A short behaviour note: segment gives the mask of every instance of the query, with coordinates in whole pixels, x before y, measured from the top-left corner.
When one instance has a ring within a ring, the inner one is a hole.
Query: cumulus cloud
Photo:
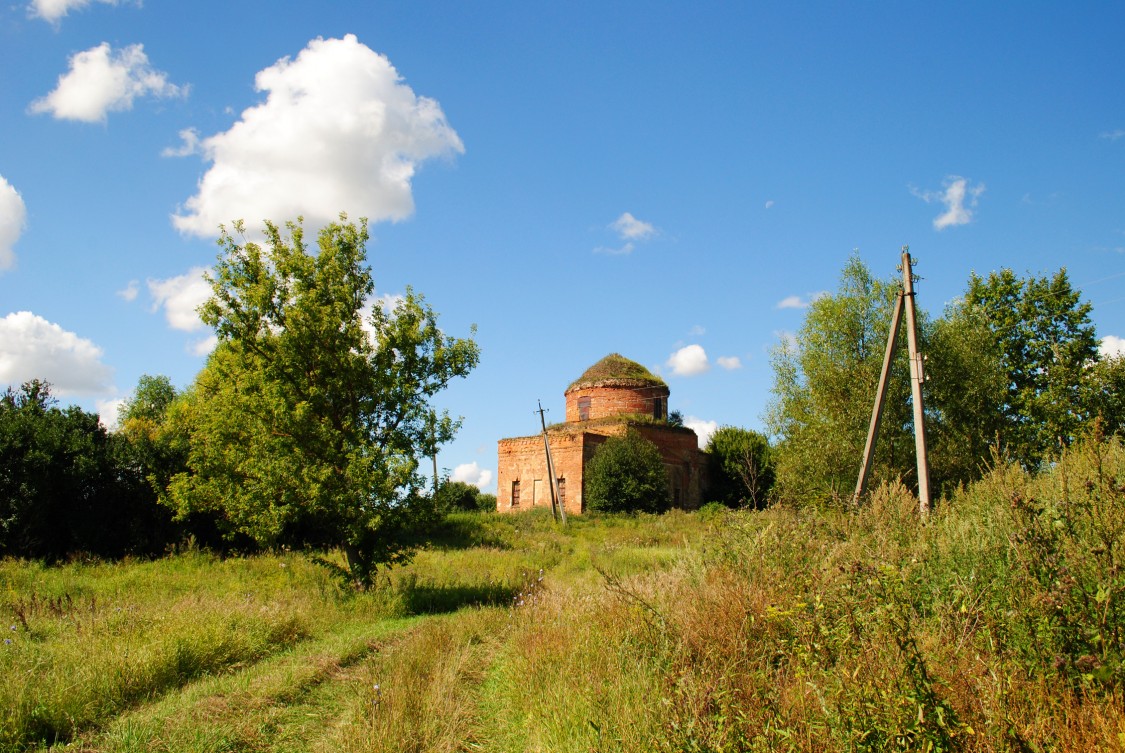
[[[599,246],[594,249],[595,253],[600,253],[614,255],[626,255],[635,250],[636,243],[649,240],[659,235],[659,230],[652,224],[638,219],[629,212],[625,212],[607,226],[624,242],[622,246],[614,247]]]
[[[629,212],[625,212],[609,226],[624,240],[644,240],[652,237],[657,233],[656,229],[652,224],[638,219]]]
[[[79,10],[91,4],[91,0],[32,0],[27,7],[30,15],[41,18],[52,23],[56,23],[73,10]],[[96,0],[101,3],[114,6],[120,4],[120,0]]]
[[[115,294],[127,302],[132,302],[137,298],[139,291],[139,280],[130,280],[124,289],[118,290]]]
[[[168,147],[161,151],[161,156],[166,157],[186,157],[200,152],[200,143],[199,132],[194,128],[189,128],[179,131],[179,136],[181,140],[180,146],[176,147]]]
[[[1099,345],[1099,353],[1103,358],[1118,357],[1125,357],[1125,338],[1112,335],[1108,335],[1102,339]]]
[[[125,404],[125,397],[110,399],[100,399],[95,401],[96,412],[98,413],[100,422],[108,431],[115,431],[118,427],[118,418],[121,407]]]
[[[736,356],[721,356],[716,359],[716,363],[722,368],[726,370],[735,370],[742,367],[742,363],[740,358]]]
[[[212,291],[204,276],[207,270],[203,267],[194,267],[185,274],[165,279],[147,279],[147,287],[153,299],[153,311],[163,308],[169,326],[175,329],[189,332],[201,329],[204,325],[196,311],[211,295]]]
[[[216,335],[210,335],[203,338],[196,340],[189,344],[188,351],[193,355],[201,357],[208,355],[218,345],[218,339]]]
[[[803,309],[808,308],[811,303],[827,295],[827,291],[820,291],[804,297],[797,295],[791,295],[784,298],[776,304],[776,309]]]
[[[488,485],[492,480],[493,474],[491,470],[481,468],[476,461],[456,466],[451,475],[451,480],[462,482],[474,485],[482,489]]]
[[[198,150],[211,165],[172,223],[182,232],[203,237],[215,237],[219,225],[241,217],[253,223],[263,219],[282,221],[302,215],[314,227],[335,220],[341,211],[375,221],[404,219],[414,211],[411,182],[419,163],[430,158],[465,151],[436,100],[416,96],[385,56],[378,54],[349,34],[342,39],[313,39],[294,61],[286,57],[256,74],[256,90],[268,93],[265,101],[244,111],[238,121],[228,130],[198,141]]]
[[[951,175],[946,178],[941,191],[924,191],[911,187],[911,193],[929,203],[937,201],[945,205],[947,210],[933,220],[933,228],[939,231],[948,227],[968,224],[972,219],[979,198],[985,190],[984,184],[971,185],[967,179],[960,176]]]
[[[136,98],[145,96],[164,97],[186,96],[188,89],[168,82],[166,74],[151,67],[140,43],[114,51],[108,43],[104,43],[72,56],[69,61],[69,72],[59,77],[57,87],[46,96],[33,102],[30,107],[32,113],[50,113],[54,118],[90,122],[105,122],[108,112],[130,110]]]
[[[15,263],[15,256],[14,247],[26,225],[26,209],[23,199],[17,190],[0,175],[0,271],[10,269]]]
[[[42,379],[51,383],[54,394],[61,397],[76,395],[112,394],[112,370],[102,362],[103,351],[92,342],[62,328],[28,311],[20,311],[8,315],[0,321],[0,385],[18,385],[33,379]]]
[[[689,416],[684,419],[684,426],[695,431],[698,437],[698,445],[700,449],[704,449],[711,437],[719,427],[717,422],[704,420],[693,416]]]
[[[665,364],[671,369],[672,373],[679,376],[691,376],[701,374],[709,370],[710,366],[705,350],[700,345],[692,344],[683,347],[673,353]]]

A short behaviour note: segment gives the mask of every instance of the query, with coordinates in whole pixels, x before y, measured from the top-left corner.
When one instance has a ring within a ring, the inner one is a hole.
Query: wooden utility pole
[[[923,358],[918,349],[915,298],[911,260],[908,246],[902,246],[903,291],[906,307],[908,346],[909,350],[914,424],[920,509],[923,514],[929,513],[931,505],[929,482],[929,470],[925,430],[922,387],[924,381]]]
[[[890,369],[900,329],[904,295],[901,290],[896,297],[887,344],[872,414],[862,462],[853,499],[857,503],[865,490],[868,482],[884,406]]]
[[[547,469],[551,499],[551,507],[554,518],[557,522],[561,519],[563,525],[567,523],[565,510],[558,499],[557,485],[545,422],[545,411],[542,407],[540,402],[537,401],[539,406],[538,411],[540,417],[545,451]]]
[[[437,457],[436,430],[436,416],[431,410],[428,421],[429,425],[431,446],[430,446],[433,469],[433,492],[436,498],[439,488],[439,479]]]
[[[903,278],[902,289],[897,296],[891,321],[891,326],[862,462],[853,500],[857,502],[864,493],[869,477],[882,414],[884,408],[887,386],[894,350],[896,346],[904,308],[907,320],[907,332],[915,434],[920,509],[923,514],[929,513],[931,505],[929,482],[929,469],[925,433],[924,412],[921,385],[924,380],[923,359],[918,350],[914,282],[908,245],[902,247],[902,266]]]

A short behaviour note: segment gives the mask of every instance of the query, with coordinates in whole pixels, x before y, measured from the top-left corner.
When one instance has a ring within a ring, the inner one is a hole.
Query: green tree
[[[133,393],[119,408],[117,433],[124,439],[121,455],[123,465],[142,481],[150,485],[158,493],[163,492],[174,475],[184,470],[187,451],[187,437],[185,432],[173,430],[168,421],[169,411],[179,394],[167,376],[160,375],[154,376],[145,374],[141,376]]]
[[[1097,340],[1090,318],[1091,306],[1071,287],[1065,268],[1050,277],[1019,278],[1008,268],[984,278],[972,274],[963,303],[964,316],[984,326],[993,338],[992,348],[980,351],[979,358],[996,360],[1008,383],[995,410],[1001,417],[997,435],[1002,450],[1029,468],[1037,468],[1042,461],[1073,441],[1092,414],[1089,392],[1085,385],[1090,365],[1098,361]],[[988,410],[977,411],[973,431],[993,429]],[[990,392],[993,374],[984,374]]]
[[[201,309],[202,319],[216,331],[219,342],[176,415],[189,430],[188,472],[174,476],[166,498],[182,515],[199,510],[219,511],[230,535],[243,534],[264,545],[340,546],[346,554],[346,576],[360,588],[371,585],[378,569],[409,559],[418,529],[435,514],[432,502],[422,491],[426,480],[418,472],[418,457],[452,437],[460,421],[436,412],[429,401],[453,379],[467,375],[480,359],[474,341],[445,335],[422,297],[409,290],[391,312],[377,306],[363,317],[374,287],[366,260],[367,222],[351,223],[343,217],[319,233],[317,254],[308,253],[300,221],[286,224],[287,236],[274,224],[266,223],[264,245],[244,240],[242,223],[222,232],[220,257],[211,279],[213,294]]]
[[[896,297],[901,286],[894,280],[877,280],[857,255],[852,255],[842,271],[837,292],[814,299],[797,334],[774,349],[771,360],[774,373],[773,396],[766,415],[767,428],[776,441],[774,459],[776,477],[781,493],[789,500],[830,501],[851,495],[861,460]],[[894,362],[872,478],[906,477],[914,472],[908,361],[904,348],[898,348]]]
[[[1090,366],[1086,376],[1087,400],[1091,414],[1101,421],[1101,429],[1104,434],[1125,434],[1125,355],[1105,356],[1098,362]]]
[[[46,382],[32,379],[17,390],[9,388],[0,397],[0,555],[41,558],[56,560],[78,552],[109,556],[120,556],[133,548],[130,534],[138,513],[122,493],[110,438],[96,414],[88,413],[75,406],[59,408]]]
[[[479,488],[474,485],[460,481],[453,481],[445,480],[440,486],[435,496],[438,508],[441,512],[464,511],[477,511],[483,509],[479,497],[488,495],[481,495]],[[495,509],[495,499],[494,496],[491,500],[491,507]]]
[[[774,473],[768,440],[762,435],[754,431],[726,425],[717,430],[710,438],[706,449],[710,484],[709,498],[735,508],[748,506],[761,509],[767,505],[769,493],[774,481]]]
[[[584,496],[587,509],[608,512],[646,512],[653,513],[666,511],[671,505],[667,475],[659,449],[634,429],[629,429],[624,435],[609,437],[600,445],[585,468]]]
[[[1002,407],[1005,402],[1009,380],[1000,358],[997,340],[987,323],[963,298],[947,307],[943,316],[934,323],[927,350],[925,396],[932,485],[940,493],[947,493],[957,486],[981,478],[992,461],[992,449],[1006,430]]]

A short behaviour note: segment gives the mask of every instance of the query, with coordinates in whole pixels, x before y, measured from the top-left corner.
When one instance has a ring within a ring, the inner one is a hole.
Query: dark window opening
[[[558,501],[560,505],[564,505],[566,498],[566,479],[562,477],[557,478]]]
[[[656,397],[653,401],[653,419],[660,420],[665,418],[665,398],[661,397]]]
[[[512,482],[511,495],[511,507],[520,507],[520,483],[518,480]]]

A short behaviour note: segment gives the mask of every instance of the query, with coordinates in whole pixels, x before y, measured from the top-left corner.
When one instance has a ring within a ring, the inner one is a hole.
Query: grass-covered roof
[[[586,370],[583,374],[568,387],[567,392],[578,388],[594,386],[607,383],[625,386],[666,386],[665,382],[642,365],[616,353],[611,353]]]

